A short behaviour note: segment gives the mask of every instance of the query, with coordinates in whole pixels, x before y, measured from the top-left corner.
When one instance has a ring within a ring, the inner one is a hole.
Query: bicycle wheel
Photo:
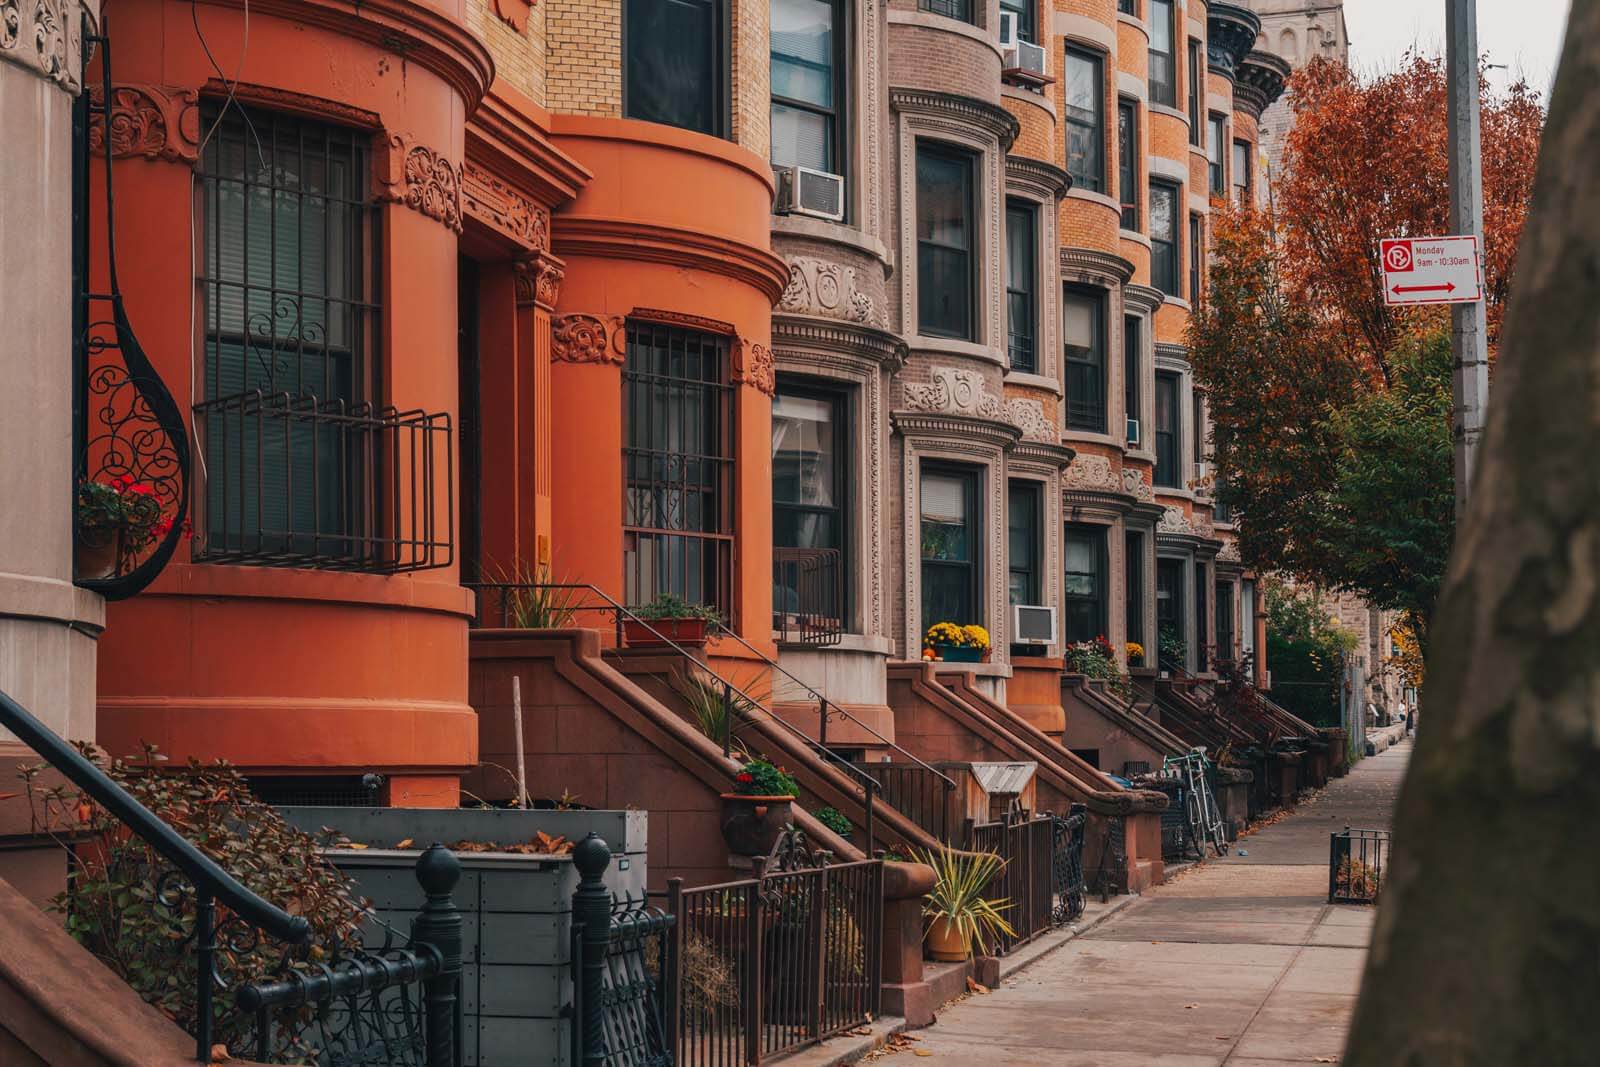
[[[1192,785],[1185,788],[1185,814],[1191,840],[1193,842],[1197,859],[1203,860],[1205,844],[1208,835],[1203,820],[1203,811],[1199,797]]]

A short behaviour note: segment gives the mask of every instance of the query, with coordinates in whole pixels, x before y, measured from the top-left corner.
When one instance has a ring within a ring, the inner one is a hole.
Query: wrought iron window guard
[[[109,555],[104,574],[75,574],[75,583],[114,601],[131,597],[146,588],[171,560],[185,531],[190,489],[190,445],[181,408],[148,358],[131,325],[118,282],[114,210],[111,49],[103,12],[98,34],[89,18],[83,17],[83,63],[86,71],[94,48],[99,48],[102,72],[98,101],[87,84],[75,101],[73,115],[74,220],[73,224],[75,289],[73,370],[74,472],[74,537],[77,545]],[[97,291],[90,278],[90,167],[96,132],[104,168],[106,288]],[[95,483],[137,505],[140,513],[135,523],[92,522],[83,501]]]
[[[832,548],[795,548],[773,547],[773,630],[779,643],[813,646],[827,646],[839,643],[844,632],[844,587],[840,550]]]
[[[252,390],[194,405],[194,418],[204,481],[193,552],[196,561],[392,573],[448,566],[454,560],[454,438],[449,415],[381,408],[306,395]]]
[[[330,1067],[333,1063],[379,1067],[459,1067],[458,1027],[462,923],[450,896],[461,874],[458,860],[440,845],[428,849],[418,861],[418,877],[427,895],[407,945],[343,955],[335,952],[313,961],[313,928],[305,918],[288,913],[247,888],[9,696],[0,691],[0,724],[172,866],[154,879],[149,890],[182,944],[193,946],[196,1002],[196,1061],[212,1063],[218,1007],[231,995],[236,1008],[254,1014],[256,1059],[269,1063],[284,1055]],[[230,989],[223,963],[233,954],[256,949],[266,938],[283,946],[277,979]],[[281,1021],[275,1038],[274,1013]]]

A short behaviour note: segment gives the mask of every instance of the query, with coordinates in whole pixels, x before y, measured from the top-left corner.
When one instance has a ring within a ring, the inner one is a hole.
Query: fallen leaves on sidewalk
[[[991,991],[990,988],[976,981],[970,974],[966,979],[966,985],[969,992],[979,994],[987,994]]]
[[[913,1035],[902,1033],[895,1033],[890,1035],[884,1046],[869,1053],[864,1057],[865,1061],[876,1060],[908,1050],[919,1056],[932,1056],[929,1050],[915,1048],[915,1043],[921,1040]]]

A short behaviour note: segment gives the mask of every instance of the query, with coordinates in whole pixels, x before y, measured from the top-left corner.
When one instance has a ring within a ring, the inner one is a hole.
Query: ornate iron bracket
[[[91,202],[92,116],[98,112],[101,130],[114,128],[110,46],[103,13],[99,30],[85,17],[82,62],[86,69],[95,48],[100,50],[102,90],[97,104],[86,91],[77,96],[74,112],[74,410],[75,449],[74,534],[77,545],[94,544],[97,537],[112,554],[108,574],[76,576],[76,583],[111,600],[127,599],[145,589],[170,561],[186,531],[190,486],[190,443],[182,411],[144,351],[129,321],[117,277],[111,135],[98,138],[104,166],[106,291],[96,291],[91,281],[89,206]],[[92,482],[151,499],[155,505],[144,505],[138,532],[129,538],[126,528],[86,525],[79,497]]]

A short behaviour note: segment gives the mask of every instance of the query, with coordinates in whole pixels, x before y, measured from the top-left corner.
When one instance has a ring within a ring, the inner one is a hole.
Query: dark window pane
[[[1037,483],[1014,481],[1008,486],[1008,531],[1009,603],[1033,605],[1040,602],[1039,580],[1041,567],[1039,514],[1041,493]]]
[[[1068,643],[1090,640],[1105,634],[1107,596],[1105,531],[1103,527],[1073,524],[1067,527],[1063,545],[1063,640]]]
[[[919,146],[917,158],[917,199],[919,330],[923,333],[971,339],[973,335],[972,309],[974,284],[971,250],[972,160],[969,156]]]
[[[1179,377],[1175,374],[1158,373],[1156,377],[1155,443],[1156,457],[1154,485],[1175,488],[1180,486],[1180,425]]]
[[[1189,122],[1189,142],[1196,146],[1201,145],[1202,127],[1203,76],[1205,69],[1203,48],[1200,41],[1190,38],[1188,44],[1187,106]]]
[[[1208,598],[1207,591],[1206,568],[1197,561],[1195,567],[1195,651],[1196,671],[1203,672],[1209,669],[1207,604]]]
[[[1189,298],[1191,303],[1197,307],[1201,299],[1203,283],[1203,261],[1202,220],[1198,214],[1192,213],[1189,216]]]
[[[840,172],[836,138],[837,98],[841,90],[837,67],[836,0],[772,0],[770,29],[772,114],[771,133],[771,158],[777,166],[800,165],[831,172]]]
[[[1012,13],[1017,16],[1018,38],[1035,44],[1037,40],[1035,4],[1034,0],[1000,0],[1000,9],[1002,13]]]
[[[627,117],[656,122],[720,136],[726,134],[721,99],[727,80],[722,44],[721,0],[628,0],[624,24],[626,65],[624,110]]]
[[[1187,644],[1184,640],[1183,604],[1184,600],[1183,587],[1184,561],[1179,559],[1157,558],[1156,616],[1157,620],[1158,660],[1161,667],[1185,669],[1184,657],[1169,657],[1165,651],[1160,651],[1160,646],[1176,643],[1186,649]]]
[[[919,9],[970,23],[973,22],[973,7],[972,0],[919,0]]]
[[[1176,296],[1180,294],[1178,187],[1165,183],[1151,182],[1149,192],[1150,235],[1152,246],[1152,272],[1153,284],[1167,294]]]
[[[1139,228],[1139,216],[1137,199],[1138,177],[1137,161],[1139,148],[1138,140],[1137,103],[1132,100],[1124,99],[1119,101],[1118,112],[1118,193],[1121,205],[1121,229],[1137,232]]]
[[[1145,645],[1144,608],[1144,534],[1137,531],[1127,531],[1125,535],[1124,558],[1126,634],[1129,642]],[[1141,662],[1130,661],[1130,666],[1149,666],[1153,661],[1153,653],[1147,648],[1146,658]]]
[[[1035,325],[1037,317],[1035,293],[1035,267],[1037,238],[1036,211],[1030,204],[1011,200],[1007,206],[1006,226],[1008,341],[1008,353],[1012,369],[1030,373],[1036,371]]]
[[[1216,657],[1222,661],[1231,661],[1235,658],[1233,613],[1234,613],[1232,584],[1228,582],[1217,582],[1215,586],[1216,644]]]
[[[1206,150],[1208,162],[1209,192],[1217,196],[1224,196],[1227,190],[1225,175],[1226,160],[1225,156],[1226,132],[1224,116],[1213,113],[1208,117]]]
[[[1151,103],[1175,107],[1176,99],[1175,60],[1175,19],[1174,6],[1171,0],[1150,0],[1149,88]]]
[[[1124,407],[1126,420],[1136,420],[1141,419],[1140,385],[1142,374],[1142,353],[1141,320],[1134,316],[1124,316]],[[1128,443],[1143,446],[1143,426],[1136,429],[1131,421],[1126,427]]]
[[[977,617],[977,473],[959,468],[927,468],[922,472],[920,530],[924,628],[942,620],[964,625],[981,621]]]
[[[1099,290],[1068,288],[1064,294],[1063,319],[1067,401],[1067,424],[1069,428],[1095,432],[1106,432],[1106,349],[1105,294]]]
[[[1065,98],[1067,129],[1067,169],[1077,188],[1100,191],[1105,183],[1103,112],[1103,64],[1100,56],[1069,47],[1065,53]]]
[[[1232,179],[1234,202],[1238,205],[1247,205],[1251,200],[1251,166],[1250,147],[1247,142],[1235,141],[1232,147]]]

